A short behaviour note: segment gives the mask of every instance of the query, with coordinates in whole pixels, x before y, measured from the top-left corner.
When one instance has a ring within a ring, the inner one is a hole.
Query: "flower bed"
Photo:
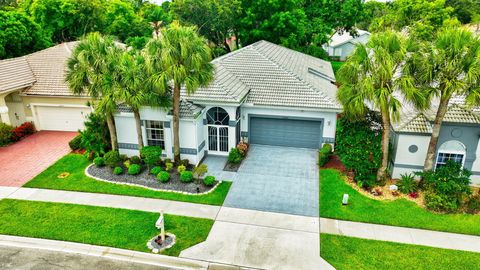
[[[227,162],[223,170],[226,171],[237,172],[240,167],[242,162],[246,157],[249,149],[249,145],[248,144],[244,142],[240,142],[236,147],[231,149],[228,157]]]

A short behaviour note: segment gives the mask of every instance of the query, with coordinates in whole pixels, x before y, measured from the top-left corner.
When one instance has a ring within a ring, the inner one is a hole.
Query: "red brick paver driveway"
[[[0,186],[8,186],[19,187],[23,185],[63,156],[70,152],[68,142],[76,136],[76,132],[40,131],[23,139],[20,141],[6,147],[0,147]]]

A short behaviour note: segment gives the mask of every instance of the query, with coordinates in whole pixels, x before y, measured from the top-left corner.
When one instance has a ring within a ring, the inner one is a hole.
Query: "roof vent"
[[[332,83],[335,83],[335,78],[333,78],[319,71],[312,68],[308,68],[308,72],[321,78],[328,80]]]

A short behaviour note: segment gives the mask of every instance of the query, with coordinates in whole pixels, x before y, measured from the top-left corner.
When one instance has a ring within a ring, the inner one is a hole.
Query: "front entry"
[[[227,112],[223,109],[219,107],[213,107],[207,111],[206,117],[208,130],[208,149],[209,153],[214,154],[223,154],[228,153],[229,149],[228,140],[229,142],[229,136],[228,132],[229,126],[229,116]]]

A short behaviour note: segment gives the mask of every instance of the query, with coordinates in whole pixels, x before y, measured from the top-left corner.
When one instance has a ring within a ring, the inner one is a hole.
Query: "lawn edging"
[[[198,196],[207,195],[213,192],[213,191],[224,181],[220,180],[211,189],[205,192],[199,193],[192,193],[188,192],[180,191],[165,189],[158,189],[149,187],[142,185],[131,183],[127,183],[110,181],[91,175],[88,171],[89,167],[95,166],[93,163],[86,167],[84,171],[85,175],[96,180],[108,183],[111,183],[121,185],[125,185],[139,187],[155,191],[164,192],[174,193],[186,195]]]

